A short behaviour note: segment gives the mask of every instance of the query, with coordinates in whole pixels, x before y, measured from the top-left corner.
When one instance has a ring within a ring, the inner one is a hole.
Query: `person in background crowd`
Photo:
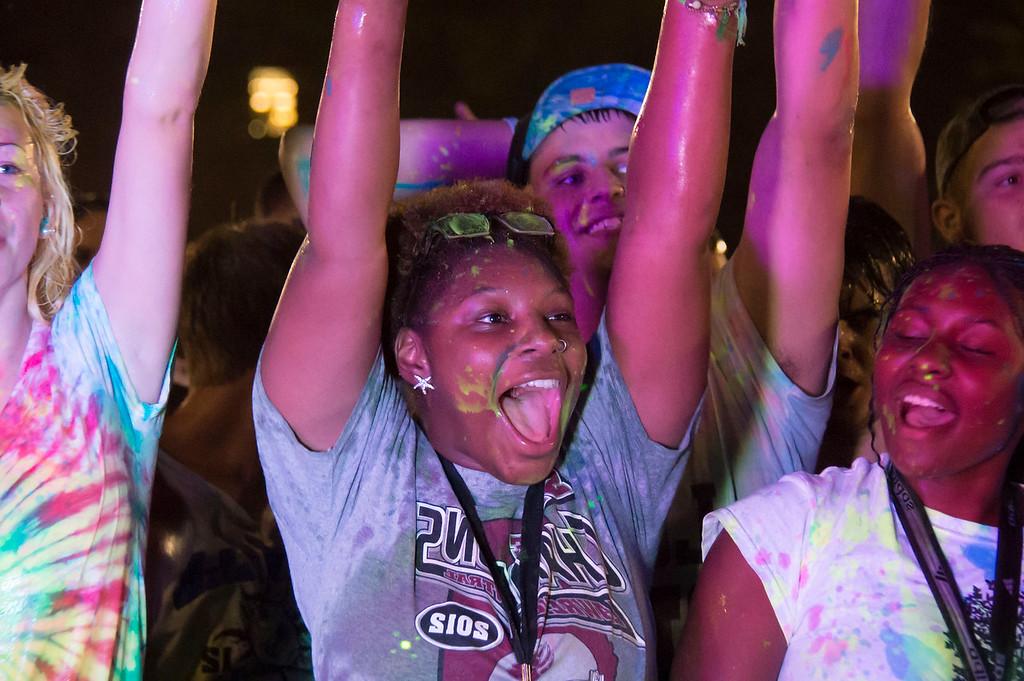
[[[127,73],[106,230],[96,257],[73,285],[75,232],[72,205],[60,161],[75,144],[70,118],[24,78],[24,66],[0,70],[0,317],[0,539],[0,675],[14,679],[139,679],[146,631],[142,572],[151,479],[168,386],[169,362],[174,341],[189,200],[194,115],[209,59],[216,0],[147,0],[141,12],[137,36]]]
[[[286,543],[300,605],[313,637],[314,663],[319,676],[398,678],[541,678],[638,679],[653,674],[652,627],[647,581],[664,515],[685,461],[690,427],[706,380],[709,271],[706,249],[722,192],[728,132],[731,61],[738,6],[690,7],[667,1],[656,75],[636,142],[636,202],[624,220],[606,325],[599,333],[596,377],[570,439],[564,440],[588,356],[573,315],[560,239],[529,196],[502,184],[470,184],[436,191],[401,209],[385,229],[398,161],[398,76],[406,2],[380,0],[372,4],[341,2],[312,155],[308,242],[296,261],[265,346],[254,395],[254,413],[269,495]],[[400,396],[399,381],[418,390],[411,409]],[[380,328],[387,308],[390,331],[382,348]],[[398,377],[385,372],[384,355],[393,360]]]
[[[85,194],[74,198],[74,211],[75,223],[79,231],[79,238],[76,244],[74,253],[76,262],[81,270],[85,269],[95,256],[98,251],[103,235],[110,201],[105,197],[95,194]]]
[[[146,564],[147,614],[151,626],[145,666],[147,679],[312,679],[309,639],[294,601],[284,550],[268,507],[264,481],[259,463],[251,407],[252,384],[259,353],[294,256],[303,241],[304,232],[292,223],[252,222],[210,229],[189,247],[184,279],[180,329],[181,345],[190,359],[191,387],[185,402],[167,420],[160,443],[152,501],[150,541]]]
[[[911,235],[916,253],[928,254],[932,225],[947,243],[1005,244],[1020,250],[1024,245],[1024,83],[1008,84],[981,95],[955,114],[944,128],[935,146],[935,195],[929,215],[924,145],[910,106],[910,96],[925,44],[931,0],[862,0],[860,9],[863,62],[855,141],[853,192],[881,204]]]
[[[1024,436],[1024,254],[1004,246],[960,246],[919,263],[898,282],[882,325],[882,340],[875,360],[872,401],[887,445],[876,462],[858,458],[851,468],[831,468],[816,476],[799,472],[705,519],[704,551],[707,555],[675,668],[675,679],[916,679],[1020,679],[1024,668],[1019,650],[1024,634],[1019,619],[1023,503],[1019,488],[1007,476]]]
[[[254,204],[254,218],[261,221],[274,221],[288,224],[301,221],[298,210],[289,193],[283,173],[279,169],[269,176],[261,186]]]
[[[1024,250],[1024,83],[1000,87],[979,97],[953,117],[942,131],[936,147],[935,163],[938,197],[932,207],[933,220],[946,241],[1005,245]]]
[[[839,301],[839,349],[834,401],[817,462],[818,472],[829,466],[849,466],[856,457],[864,457],[874,461],[877,455],[872,448],[872,437],[880,442],[881,434],[869,432],[871,380],[875,354],[876,335],[883,305],[890,295],[895,283],[915,260],[907,233],[886,211],[876,204],[861,197],[852,197],[849,206],[844,249],[845,259],[842,290]]]

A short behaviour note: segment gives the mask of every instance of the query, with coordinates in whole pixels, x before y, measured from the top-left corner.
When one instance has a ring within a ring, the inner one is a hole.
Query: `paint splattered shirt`
[[[299,607],[312,635],[316,678],[355,680],[509,681],[520,677],[509,640],[507,618],[466,517],[427,438],[411,417],[398,387],[379,356],[343,433],[328,453],[307,451],[269,400],[258,377],[254,392],[254,416],[269,498],[285,542]],[[601,354],[595,380],[564,458],[546,481],[538,603],[538,638],[534,660],[535,678],[553,681],[633,681],[654,678],[652,614],[648,598],[649,578],[664,516],[689,453],[689,434],[678,448],[668,449],[648,439],[614,359],[602,323],[595,346]],[[474,497],[490,545],[508,573],[517,571],[525,487],[504,484],[483,471],[459,469]]]
[[[890,503],[884,469],[859,458],[850,469],[829,468],[816,477],[802,472],[784,477],[779,483],[705,518],[704,554],[724,528],[764,586],[789,647],[779,679],[961,680],[965,678],[940,612]],[[988,628],[992,608],[997,529],[928,510],[928,515],[962,593],[970,607],[973,627],[985,652],[989,652]],[[1018,654],[1010,679],[1024,679],[1024,667]],[[1024,640],[1024,623],[1018,623],[1018,647]]]
[[[145,620],[142,560],[146,534],[150,482],[169,381],[166,376],[158,403],[144,404],[133,389],[90,269],[85,270],[51,325],[35,323],[24,356],[20,377],[0,414],[0,679],[140,679]]]
[[[675,645],[668,645],[669,634],[678,637],[685,612],[701,564],[700,535],[701,521],[707,513],[730,504],[795,471],[813,471],[832,405],[832,387],[836,368],[835,348],[828,371],[828,388],[819,396],[808,395],[785,374],[764,342],[739,296],[731,260],[717,277],[712,287],[710,349],[707,396],[694,439],[693,452],[667,519],[652,592],[662,640],[667,643],[658,649],[669,656]]]

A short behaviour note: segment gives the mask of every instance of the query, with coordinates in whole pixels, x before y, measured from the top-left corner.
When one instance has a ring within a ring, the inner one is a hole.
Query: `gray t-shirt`
[[[508,622],[471,530],[427,438],[410,415],[397,386],[378,357],[345,430],[329,452],[306,450],[267,397],[258,374],[254,392],[254,416],[270,501],[285,542],[299,606],[312,637],[315,674],[321,679],[425,679],[479,681],[520,678],[508,637]],[[596,345],[600,355],[594,382],[564,458],[546,482],[535,677],[551,681],[604,681],[654,678],[653,619],[647,594],[661,526],[688,457],[690,434],[677,449],[667,449],[648,439],[614,359],[602,324]],[[496,559],[515,570],[525,487],[504,484],[484,472],[458,468],[474,496]]]

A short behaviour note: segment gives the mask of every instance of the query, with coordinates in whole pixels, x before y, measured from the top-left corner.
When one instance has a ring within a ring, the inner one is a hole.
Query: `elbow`
[[[802,112],[788,121],[781,117],[779,123],[781,127],[784,146],[796,145],[807,150],[814,155],[822,155],[845,162],[852,156],[856,115],[856,102],[838,102],[824,109],[820,108],[807,112]]]

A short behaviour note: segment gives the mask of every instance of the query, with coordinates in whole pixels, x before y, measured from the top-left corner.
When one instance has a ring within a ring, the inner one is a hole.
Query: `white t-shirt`
[[[830,468],[817,476],[797,472],[741,501],[711,514],[704,521],[703,552],[705,557],[722,529],[726,530],[761,581],[789,646],[779,680],[898,679],[958,680],[966,678],[939,609],[891,505],[883,465],[856,460],[850,469]],[[991,613],[998,529],[928,510],[928,515],[964,598],[969,603],[974,631],[986,654],[989,650],[988,630]],[[1020,654],[1008,679],[1024,678]],[[1024,624],[1017,623],[1018,648],[1024,638]]]

